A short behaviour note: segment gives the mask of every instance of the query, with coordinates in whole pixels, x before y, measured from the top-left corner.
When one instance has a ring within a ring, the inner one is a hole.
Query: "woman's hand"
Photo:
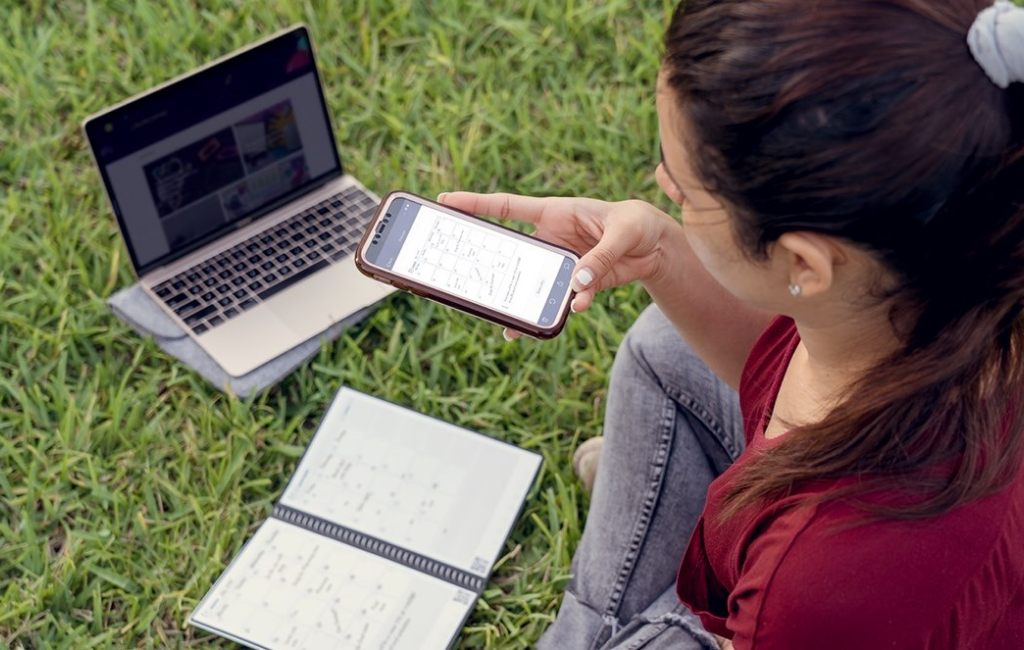
[[[705,269],[690,247],[682,226],[668,215],[642,201],[607,202],[581,198],[538,198],[504,194],[482,194],[455,192],[439,196],[441,203],[470,213],[533,223],[537,237],[576,251],[583,255],[571,281],[577,293],[571,308],[577,312],[588,309],[597,291],[639,280],[663,312],[710,368],[733,387],[738,387],[743,367],[753,344],[774,316],[741,301],[724,289]],[[505,336],[510,340],[519,334],[506,329]]]
[[[547,198],[528,197],[504,193],[484,194],[455,192],[442,194],[438,201],[448,206],[473,214],[528,222],[535,225],[534,237],[580,252],[582,257],[573,274],[572,287],[577,293],[572,305],[573,311],[578,312],[588,309],[597,291],[653,277],[658,274],[663,263],[665,235],[672,228],[679,228],[679,224],[666,214],[646,203],[638,200],[611,203],[594,199],[553,197]]]

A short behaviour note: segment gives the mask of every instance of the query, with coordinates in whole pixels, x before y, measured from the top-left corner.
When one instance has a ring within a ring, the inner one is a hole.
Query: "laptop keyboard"
[[[235,317],[309,275],[353,253],[378,204],[361,189],[351,187],[323,201],[156,286],[155,293],[198,335]]]

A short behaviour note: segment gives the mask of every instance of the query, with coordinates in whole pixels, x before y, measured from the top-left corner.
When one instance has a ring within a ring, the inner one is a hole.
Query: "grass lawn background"
[[[283,383],[245,401],[218,392],[111,316],[103,301],[134,278],[79,125],[83,117],[295,22],[306,22],[312,31],[344,164],[379,194],[398,187],[431,196],[450,189],[649,199],[668,207],[652,180],[658,139],[653,97],[660,43],[672,2],[492,0],[265,2],[0,1],[0,404],[0,648],[176,647],[232,645],[184,626],[184,619],[276,501],[335,391],[344,384],[543,453],[546,464],[497,569],[460,640],[460,648],[530,646],[556,614],[587,503],[571,473],[569,456],[580,439],[600,433],[608,370],[621,336],[648,299],[638,287],[603,294],[588,314],[574,317],[557,341],[505,343],[498,328],[406,295],[394,295],[371,319],[331,344]]]

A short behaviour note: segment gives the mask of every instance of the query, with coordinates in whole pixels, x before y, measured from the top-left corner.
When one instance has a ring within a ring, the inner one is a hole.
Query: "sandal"
[[[573,469],[583,486],[584,490],[588,493],[592,492],[603,445],[603,435],[588,439],[575,450],[573,457]]]

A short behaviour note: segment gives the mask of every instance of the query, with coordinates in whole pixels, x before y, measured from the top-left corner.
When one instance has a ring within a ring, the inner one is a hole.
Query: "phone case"
[[[496,311],[488,309],[454,295],[438,293],[433,289],[411,280],[393,275],[388,271],[370,263],[363,257],[363,252],[377,227],[381,215],[395,198],[404,198],[430,206],[434,206],[482,221],[494,227],[513,233],[518,237],[529,237],[520,232],[502,225],[487,221],[475,216],[408,192],[400,191],[393,191],[386,195],[378,207],[356,250],[355,261],[356,267],[365,275],[373,279],[392,285],[399,289],[472,315],[487,321],[510,328],[538,339],[551,339],[558,335],[566,323],[575,292],[570,289],[567,300],[556,321],[548,328],[542,328],[530,322],[518,320]],[[545,245],[565,253],[578,261],[580,256],[575,251],[544,241]]]

